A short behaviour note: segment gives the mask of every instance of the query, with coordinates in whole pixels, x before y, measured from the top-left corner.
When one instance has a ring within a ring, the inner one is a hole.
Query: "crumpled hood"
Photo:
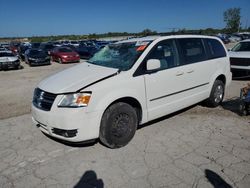
[[[250,52],[236,52],[230,51],[229,54],[230,57],[235,58],[250,58]]]
[[[52,93],[56,94],[63,93],[75,92],[81,89],[82,88],[87,86],[106,77],[110,76],[118,72],[118,69],[104,67],[91,64],[84,62],[70,68],[66,69],[63,71],[55,74],[45,79],[38,84],[38,87],[43,90]]]
[[[11,62],[19,60],[18,59],[18,57],[14,56],[12,57],[0,57],[0,62]]]

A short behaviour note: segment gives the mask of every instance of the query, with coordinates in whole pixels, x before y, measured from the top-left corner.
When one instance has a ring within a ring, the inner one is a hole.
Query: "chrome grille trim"
[[[34,91],[33,100],[33,105],[42,110],[49,111],[50,111],[54,101],[57,95],[55,94],[51,94],[53,93],[46,92],[38,88],[37,87]]]

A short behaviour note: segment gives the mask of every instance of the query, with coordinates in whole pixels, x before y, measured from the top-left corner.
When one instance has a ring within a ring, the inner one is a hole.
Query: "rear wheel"
[[[62,59],[60,57],[58,60],[59,65],[60,64],[62,64]]]
[[[103,144],[110,148],[117,148],[122,147],[126,145],[130,142],[134,135],[137,128],[138,121],[137,117],[137,113],[133,107],[126,103],[120,102],[119,102],[110,106],[104,113],[101,121],[100,134],[100,139]]]
[[[239,115],[243,116],[247,116],[247,108],[244,102],[241,102],[239,106]]]
[[[209,107],[216,107],[221,104],[222,100],[223,102],[224,94],[225,86],[223,82],[220,80],[215,80],[215,81],[212,88],[209,98],[205,101],[205,105]]]
[[[22,66],[20,65],[18,65],[14,68],[17,70],[22,69]]]

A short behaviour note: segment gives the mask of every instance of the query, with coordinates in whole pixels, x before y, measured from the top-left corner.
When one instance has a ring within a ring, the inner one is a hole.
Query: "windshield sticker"
[[[144,51],[147,46],[148,45],[141,45],[143,46],[139,46],[136,50],[137,51]]]

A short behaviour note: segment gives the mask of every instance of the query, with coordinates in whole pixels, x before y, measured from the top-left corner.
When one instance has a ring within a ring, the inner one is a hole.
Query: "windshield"
[[[46,56],[46,53],[44,51],[36,50],[31,50],[30,53],[30,55],[37,56]]]
[[[233,46],[232,51],[236,52],[245,51],[250,51],[250,42],[242,42],[238,43],[234,48]]]
[[[62,52],[71,52],[73,51],[69,48],[61,48],[57,51]]]
[[[0,53],[0,57],[14,57],[16,56],[12,53],[6,52],[2,52],[4,53]]]
[[[118,70],[122,71],[125,71],[131,68],[136,61],[149,44],[149,42],[143,43],[143,45],[139,45],[138,46],[136,42],[131,42],[129,43],[122,43],[112,44],[108,45],[95,54],[89,61],[89,63],[107,67],[120,69]]]

